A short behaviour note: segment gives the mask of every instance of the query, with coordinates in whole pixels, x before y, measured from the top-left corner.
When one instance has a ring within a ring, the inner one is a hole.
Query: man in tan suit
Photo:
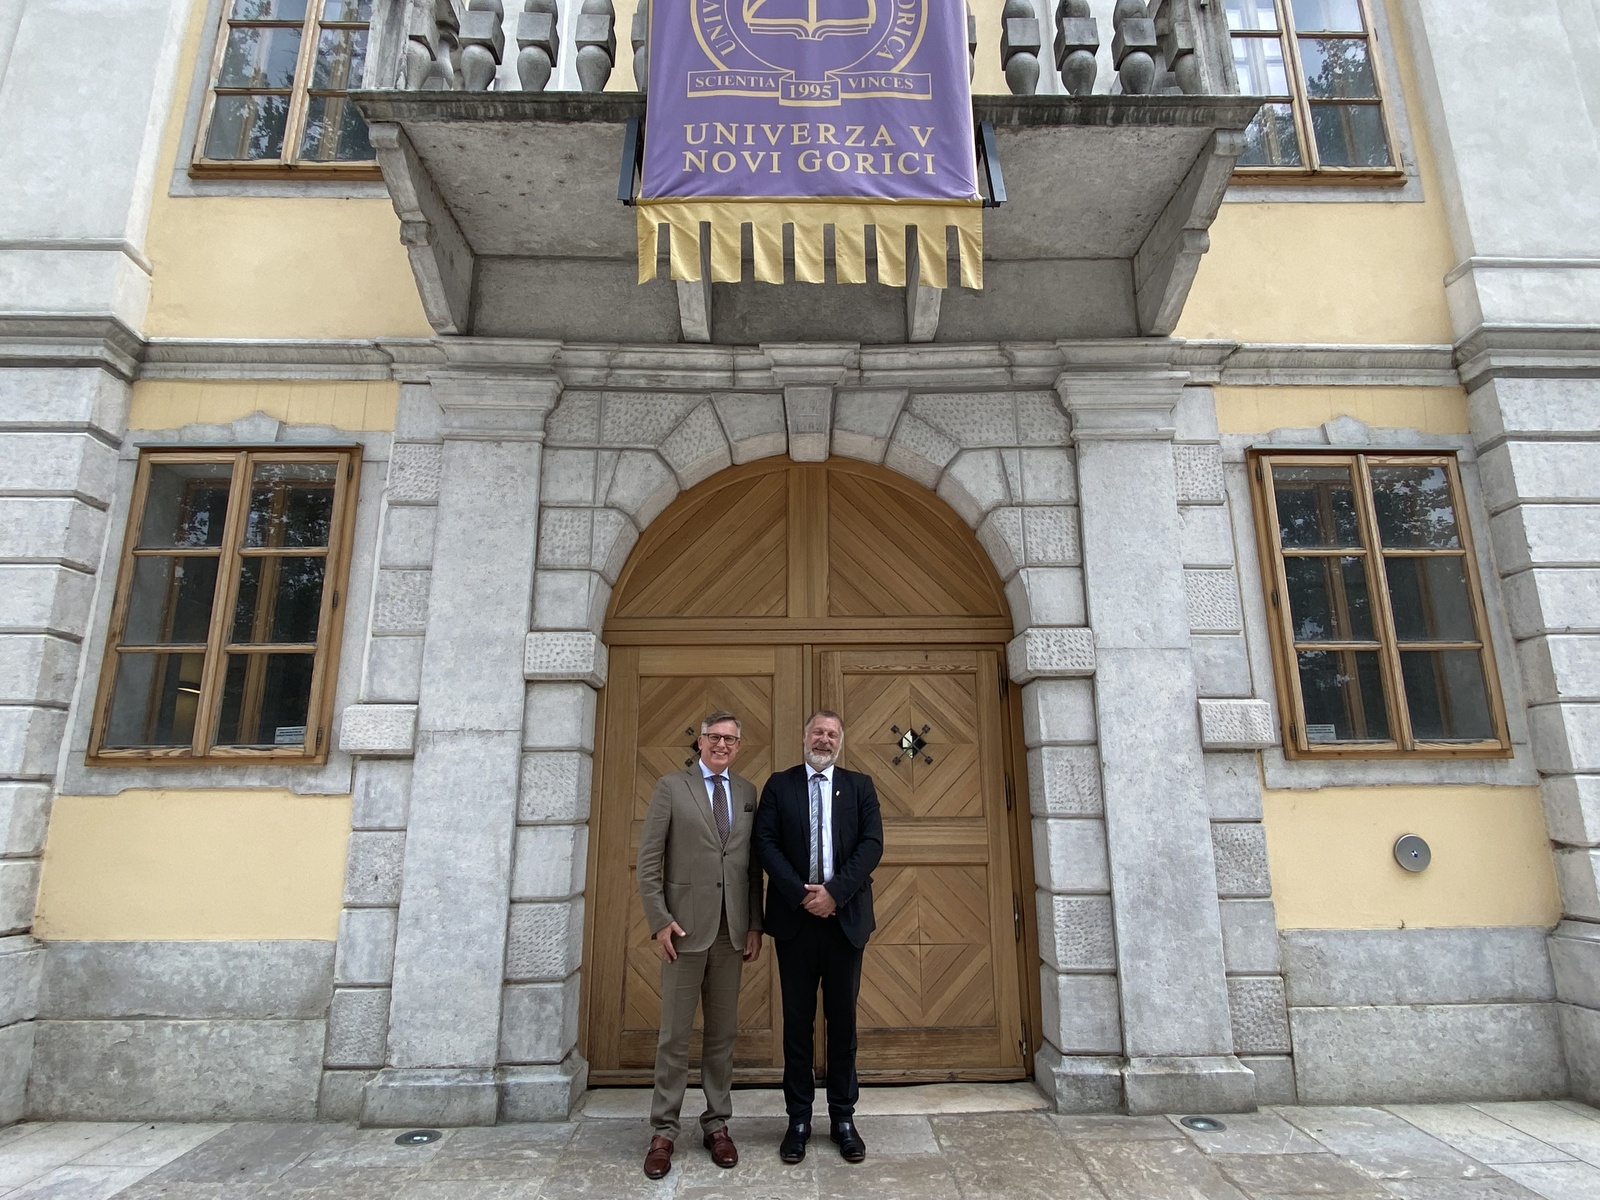
[[[761,868],[749,845],[757,803],[753,784],[728,770],[738,753],[742,725],[732,713],[717,711],[702,722],[696,764],[658,780],[644,823],[636,867],[643,912],[662,953],[661,1015],[651,1115],[653,1136],[643,1165],[647,1177],[665,1177],[680,1128],[680,1112],[687,1081],[689,1043],[697,1005],[704,1005],[701,1075],[707,1106],[701,1117],[704,1144],[719,1167],[735,1167],[738,1153],[726,1125],[731,1112],[732,1065],[742,964],[759,958],[762,934]]]

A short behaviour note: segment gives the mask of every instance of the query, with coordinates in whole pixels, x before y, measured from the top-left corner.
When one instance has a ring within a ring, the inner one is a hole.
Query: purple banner
[[[832,198],[870,200],[975,200],[977,191],[964,0],[652,0],[650,8],[648,115],[642,199]]]

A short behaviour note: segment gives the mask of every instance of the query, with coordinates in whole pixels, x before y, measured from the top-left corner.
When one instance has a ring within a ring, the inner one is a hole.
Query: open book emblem
[[[860,35],[871,31],[877,20],[877,0],[743,0],[743,17],[752,34],[789,34],[805,40],[816,41],[831,35]]]

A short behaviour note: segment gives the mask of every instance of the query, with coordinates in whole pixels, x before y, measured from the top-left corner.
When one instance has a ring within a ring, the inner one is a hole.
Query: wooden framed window
[[[197,173],[231,174],[291,169],[297,174],[320,175],[376,174],[375,157],[363,119],[346,93],[361,86],[374,0],[225,0],[223,27],[219,36],[205,112],[192,169]]]
[[[359,450],[273,450],[145,451],[139,462],[89,749],[90,762],[250,760],[323,761],[336,666],[340,617],[354,516]]]
[[[1263,97],[1265,103],[1247,131],[1246,149],[1236,165],[1243,176],[1311,176],[1337,182],[1363,177],[1401,179],[1394,151],[1395,141],[1384,103],[1369,0],[1224,0],[1241,94]]]
[[[1256,453],[1251,457],[1267,600],[1288,757],[1509,755],[1510,747],[1471,538],[1466,525],[1457,464],[1453,455],[1307,454]]]

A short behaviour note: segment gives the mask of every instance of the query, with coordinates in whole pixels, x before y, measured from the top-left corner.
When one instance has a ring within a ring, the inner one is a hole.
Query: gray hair
[[[737,733],[742,737],[742,724],[737,716],[730,712],[719,710],[708,715],[702,722],[700,728],[700,735],[706,735],[714,724],[730,722],[735,724]]]

